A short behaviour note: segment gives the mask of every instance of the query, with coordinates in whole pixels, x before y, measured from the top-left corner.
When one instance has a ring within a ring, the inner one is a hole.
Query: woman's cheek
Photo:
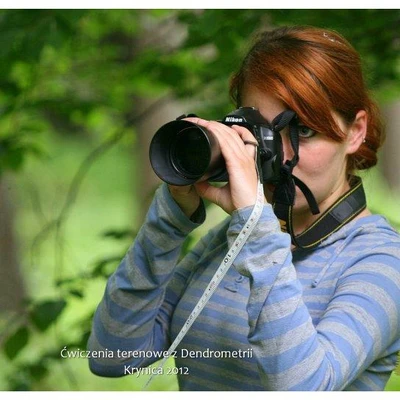
[[[337,154],[335,147],[321,140],[312,141],[312,138],[310,141],[301,146],[299,154],[300,157],[298,165],[299,169],[303,171],[301,172],[310,176],[318,175],[326,173],[327,169],[331,168],[337,160],[335,159]]]
[[[304,179],[310,178],[322,173],[324,168],[326,167],[326,158],[321,151],[316,151],[310,152],[303,152],[302,156],[301,156],[297,165],[297,169]]]

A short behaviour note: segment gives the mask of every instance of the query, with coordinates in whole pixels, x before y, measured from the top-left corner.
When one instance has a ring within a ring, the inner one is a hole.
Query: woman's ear
[[[367,133],[367,114],[365,110],[359,110],[355,118],[348,130],[347,145],[347,154],[351,154],[355,153],[364,141]]]

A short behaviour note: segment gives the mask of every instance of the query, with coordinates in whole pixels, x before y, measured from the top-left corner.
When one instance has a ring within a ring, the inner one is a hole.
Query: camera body
[[[228,181],[228,175],[218,142],[212,133],[199,125],[179,118],[162,126],[155,134],[150,145],[150,160],[155,173],[164,181],[173,185],[189,185],[199,181],[207,180],[211,182],[221,182]],[[260,175],[260,180],[264,183],[278,184],[280,176],[280,171],[283,161],[282,139],[279,132],[274,131],[273,127],[262,116],[255,107],[240,107],[224,117],[220,122],[228,126],[237,125],[245,127],[252,133],[258,144],[257,151],[257,163]]]
[[[282,141],[280,133],[274,131],[270,123],[266,121],[257,109],[253,107],[241,107],[235,110],[223,118],[222,123],[229,126],[234,125],[238,125],[243,126],[249,130],[253,135],[258,143],[257,152],[257,161],[259,169],[261,182],[275,184],[279,183],[280,168],[283,163],[283,154]]]

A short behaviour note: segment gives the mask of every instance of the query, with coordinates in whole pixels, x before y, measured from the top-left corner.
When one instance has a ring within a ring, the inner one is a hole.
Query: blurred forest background
[[[184,113],[194,112],[206,118],[220,118],[232,109],[227,92],[229,75],[237,68],[253,31],[280,25],[305,24],[335,29],[344,35],[362,55],[368,85],[382,107],[387,124],[387,140],[378,167],[364,175],[370,209],[383,214],[399,229],[400,149],[400,10],[0,10],[0,390],[141,390],[145,380],[132,376],[119,379],[98,378],[90,373],[86,359],[81,357],[62,358],[60,352],[65,346],[69,350],[85,349],[94,310],[102,295],[107,277],[115,268],[130,244],[143,218],[155,188],[159,183],[149,165],[148,156],[149,142],[158,127]],[[177,390],[176,380],[157,376],[149,390]],[[400,390],[400,376],[393,375],[386,390]],[[210,209],[208,221],[203,229],[222,216],[218,210]]]

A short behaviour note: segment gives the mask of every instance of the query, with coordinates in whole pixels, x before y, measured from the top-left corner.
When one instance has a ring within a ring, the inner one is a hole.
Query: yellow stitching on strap
[[[287,233],[287,226],[286,221],[282,220],[283,219],[278,219],[280,224],[281,230],[282,232]]]
[[[332,234],[334,233],[342,227],[350,220],[361,212],[365,207],[362,208],[357,210],[352,214],[338,226],[332,231],[323,237],[308,245],[304,245],[303,248],[307,248],[312,247],[321,242]],[[296,238],[298,238],[297,235]]]

